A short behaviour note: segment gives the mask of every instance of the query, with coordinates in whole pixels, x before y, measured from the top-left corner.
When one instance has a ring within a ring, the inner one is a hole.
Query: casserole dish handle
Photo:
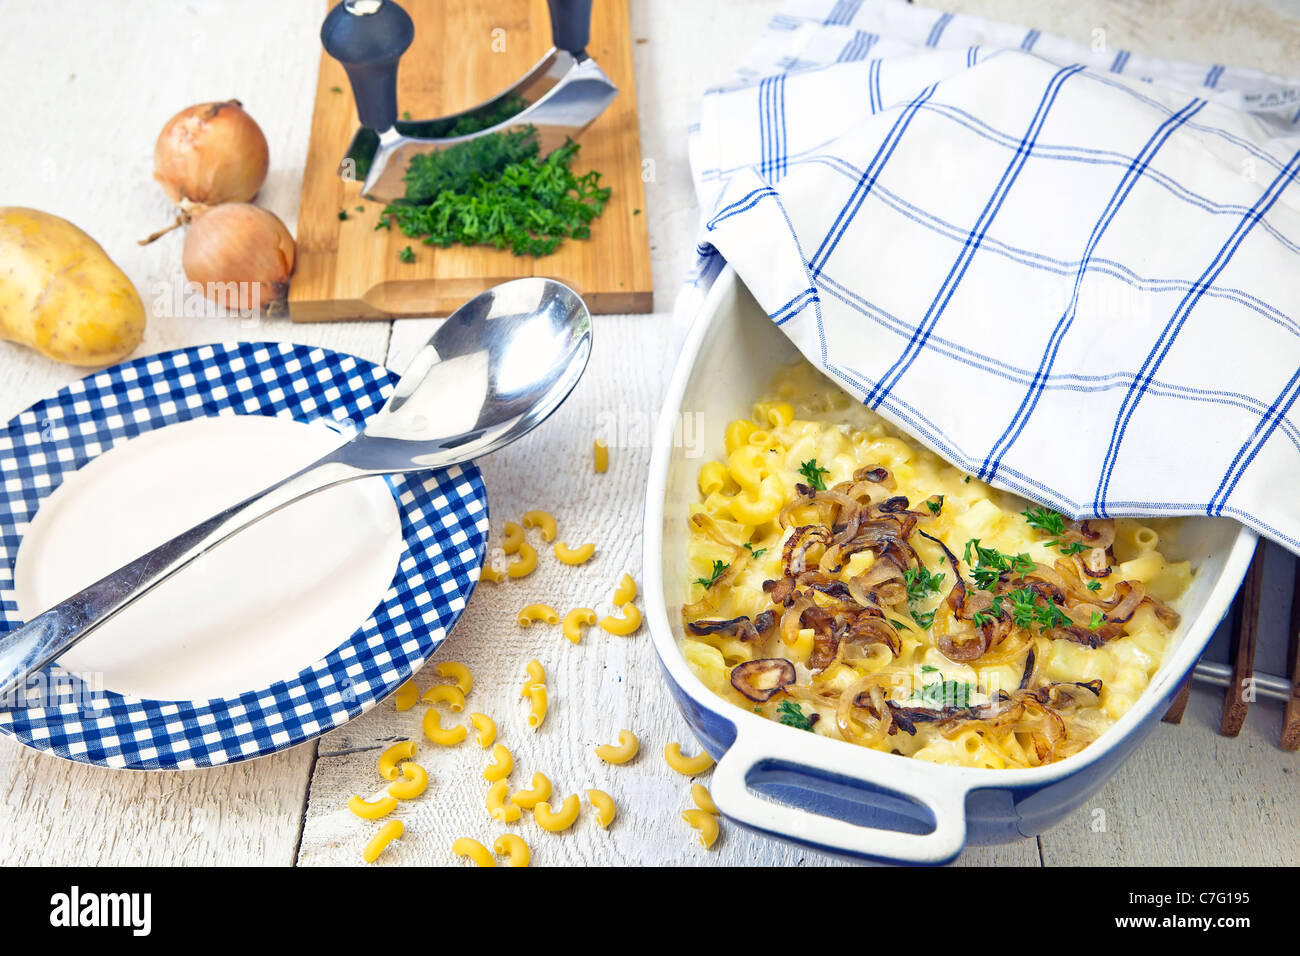
[[[737,739],[720,759],[714,771],[710,792],[721,812],[748,828],[789,838],[834,852],[847,852],[862,857],[912,864],[943,864],[955,859],[965,844],[967,830],[965,808],[967,788],[959,786],[937,791],[933,781],[903,758],[875,755],[890,760],[887,771],[878,775],[863,771],[862,761],[826,762],[806,748],[785,740],[786,734],[761,735],[747,734],[740,727]],[[889,795],[924,808],[934,819],[934,829],[925,834],[859,824],[762,797],[751,788],[750,777],[761,776],[766,768],[779,769],[782,773],[805,779],[809,789],[817,789],[817,782],[833,780],[864,792]]]

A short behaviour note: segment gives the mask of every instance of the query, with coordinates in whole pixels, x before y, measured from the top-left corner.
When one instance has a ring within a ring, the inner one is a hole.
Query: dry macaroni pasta
[[[363,860],[368,863],[374,862],[390,843],[401,838],[404,833],[404,824],[399,820],[393,820],[381,827],[363,849]]]
[[[638,738],[629,730],[623,729],[618,732],[618,743],[601,745],[594,748],[594,752],[602,761],[612,764],[623,764],[629,762],[636,756],[639,746]]]
[[[719,834],[719,824],[718,817],[714,814],[705,810],[696,808],[686,810],[681,813],[682,818],[697,832],[701,845],[706,849],[711,848],[716,841]]]
[[[607,829],[616,816],[616,806],[610,795],[598,789],[588,789],[586,793],[589,801],[593,808],[598,825],[603,829]]]
[[[489,716],[479,713],[472,713],[470,717],[471,724],[476,730],[476,742],[478,746],[485,749],[494,743],[497,733],[496,723]]]
[[[530,852],[528,846],[519,836],[512,834],[505,834],[497,839],[494,844],[494,851],[499,855],[507,857],[507,867],[527,867],[530,862]]]
[[[582,627],[596,624],[597,616],[594,610],[587,608],[575,608],[566,614],[562,623],[562,632],[574,644],[580,643],[582,638]]]
[[[566,542],[557,542],[553,548],[555,556],[561,563],[574,566],[583,564],[593,556],[595,549],[594,543],[586,543],[574,548],[570,547]]]
[[[524,528],[539,528],[543,540],[548,543],[554,541],[557,533],[557,525],[554,517],[544,510],[532,510],[523,515],[522,521]]]
[[[472,674],[467,666],[460,662],[454,661],[444,661],[435,665],[435,673],[441,677],[452,679],[462,694],[467,695],[471,692],[473,684]]]
[[[533,810],[534,819],[543,829],[553,832],[559,832],[570,828],[578,817],[580,809],[580,800],[576,794],[570,794],[563,802],[558,810],[553,810],[548,802],[541,802]]]

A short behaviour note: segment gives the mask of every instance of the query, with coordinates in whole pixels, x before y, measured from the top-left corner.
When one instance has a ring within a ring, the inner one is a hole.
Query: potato
[[[64,219],[36,210],[18,207],[0,207],[0,339],[30,346],[52,359],[80,366],[101,366],[115,363],[130,354],[142,340],[145,324],[145,309],[133,285],[91,237]]]

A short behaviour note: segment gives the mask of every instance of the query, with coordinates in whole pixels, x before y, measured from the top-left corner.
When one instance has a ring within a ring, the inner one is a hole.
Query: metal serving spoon
[[[335,485],[366,477],[446,468],[498,450],[527,433],[555,411],[579,381],[591,352],[591,316],[577,293],[550,279],[526,278],[507,282],[474,297],[449,316],[410,364],[389,400],[355,437],[311,465],[175,537],[0,638],[0,698],[5,698],[35,673],[135,601],[212,548],[279,509]]]

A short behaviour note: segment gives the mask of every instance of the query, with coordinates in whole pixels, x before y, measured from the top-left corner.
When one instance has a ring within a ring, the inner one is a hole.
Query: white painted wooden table
[[[582,569],[561,569],[549,560],[524,581],[480,588],[438,659],[463,659],[476,673],[472,709],[494,714],[524,776],[543,769],[563,794],[598,785],[614,795],[622,815],[608,834],[597,829],[588,814],[562,838],[544,834],[529,820],[516,828],[532,843],[537,864],[824,864],[827,858],[728,828],[712,853],[702,852],[676,813],[689,802],[686,779],[668,772],[659,754],[666,739],[690,739],[666,694],[648,637],[623,640],[596,632],[576,648],[546,628],[520,629],[513,614],[526,600],[547,599],[562,607],[601,602],[625,569],[639,575],[639,526],[649,430],[682,330],[668,315],[690,253],[696,216],[682,139],[694,95],[727,75],[780,0],[632,0],[642,143],[655,175],[646,194],[657,296],[655,315],[599,317],[592,366],[573,397],[545,428],[482,464],[496,527],[533,506],[553,508],[564,536],[600,543],[598,557]],[[152,141],[169,115],[192,102],[237,96],[261,124],[270,142],[273,169],[259,200],[294,227],[318,56],[319,0],[163,3],[48,0],[36,5],[0,4],[0,88],[9,140],[0,157],[5,203],[35,206],[71,219],[96,237],[136,283],[147,304],[181,280],[179,233],[142,249],[133,241],[170,220],[170,208],[150,178]],[[398,715],[389,703],[314,743],[248,764],[180,774],[110,772],[62,762],[0,739],[0,863],[354,865],[373,826],[342,809],[349,794],[375,789],[374,749],[398,737],[419,737],[419,709]],[[970,849],[961,860],[970,864],[1294,863],[1300,843],[1300,762],[1275,747],[1280,710],[1267,702],[1255,705],[1238,740],[1217,736],[1220,694],[1197,690],[1181,727],[1164,726],[1097,796],[1048,835],[1009,847]],[[1300,2],[1252,0],[1215,4],[1192,0],[938,0],[937,6],[1009,20],[1090,42],[1099,27],[1112,45],[1189,59],[1300,73]],[[426,797],[402,808],[408,836],[383,859],[391,865],[449,863],[451,840],[465,834],[489,843],[500,832],[483,809],[482,753],[469,742],[456,749],[421,751],[434,782]],[[426,321],[295,326],[287,321],[237,322],[170,315],[165,307],[151,317],[143,352],[234,339],[292,340],[346,351],[400,369],[432,328]],[[7,418],[80,374],[12,346],[0,345],[0,416]],[[516,695],[522,664],[536,655],[549,669],[554,704],[541,733],[527,731]],[[626,725],[641,734],[644,753],[628,767],[606,768],[590,751]],[[586,451],[596,433],[616,441],[609,475],[592,477]],[[1276,584],[1267,598],[1279,604],[1289,596]],[[1281,581],[1289,560],[1271,555]]]

